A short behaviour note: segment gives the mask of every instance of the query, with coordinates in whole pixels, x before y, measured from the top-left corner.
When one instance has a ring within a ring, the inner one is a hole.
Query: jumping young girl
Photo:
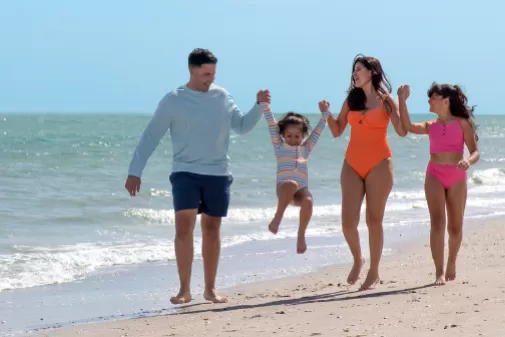
[[[398,90],[400,115],[406,129],[410,132],[416,134],[428,134],[430,141],[430,160],[427,167],[425,182],[425,192],[431,220],[430,245],[436,271],[436,285],[441,285],[456,278],[456,259],[462,240],[462,228],[467,196],[467,169],[478,161],[480,156],[477,144],[477,137],[473,120],[473,109],[467,105],[467,98],[460,87],[456,85],[433,83],[428,92],[430,111],[436,114],[438,118],[434,120],[417,123],[410,122],[406,101],[410,93],[409,85],[402,85]],[[447,224],[449,239],[449,249],[446,270],[444,276],[444,251],[446,218],[447,209]],[[464,147],[465,143],[470,156],[464,159]]]
[[[263,109],[277,160],[277,192],[278,202],[276,214],[269,225],[269,229],[273,234],[277,233],[286,208],[292,203],[300,208],[300,215],[297,245],[297,253],[302,254],[306,251],[305,233],[312,214],[313,203],[312,196],[308,188],[308,157],[315,146],[326,124],[329,114],[329,102],[321,101],[318,106],[323,115],[315,128],[307,138],[309,127],[309,120],[303,115],[293,112],[289,112],[277,123],[268,104],[262,103]]]

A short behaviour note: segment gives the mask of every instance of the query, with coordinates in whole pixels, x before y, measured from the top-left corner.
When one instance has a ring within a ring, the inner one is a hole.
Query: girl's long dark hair
[[[389,94],[392,92],[392,87],[378,59],[374,57],[365,56],[361,54],[358,54],[353,61],[352,70],[353,73],[357,63],[361,63],[364,67],[372,72],[371,82],[374,88],[380,95]],[[350,110],[357,111],[366,110],[366,96],[364,90],[355,86],[355,82],[353,77],[351,74],[351,83],[348,89],[347,103],[348,103]],[[387,101],[386,104],[390,105]]]

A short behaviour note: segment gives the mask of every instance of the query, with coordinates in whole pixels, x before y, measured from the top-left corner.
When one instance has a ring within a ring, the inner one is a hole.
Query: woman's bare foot
[[[455,261],[453,262],[448,261],[446,269],[445,278],[446,281],[452,281],[456,279],[456,263]]]
[[[217,295],[216,291],[213,289],[211,290],[205,290],[204,295],[204,299],[213,303],[227,303],[227,299],[226,297]]]
[[[305,237],[305,235],[303,234],[298,234],[297,245],[297,253],[299,254],[303,254],[306,252],[307,248]]]
[[[378,272],[373,272],[369,270],[369,271],[366,278],[364,282],[361,286],[359,290],[361,291],[365,290],[369,290],[374,289],[377,283],[379,283],[380,280]]]
[[[360,279],[360,273],[362,268],[365,263],[365,259],[362,257],[360,261],[355,261],[351,270],[348,276],[347,280],[348,284],[353,285]]]
[[[437,285],[445,285],[446,280],[444,276],[443,272],[439,273],[437,273],[436,278],[436,280],[434,284]]]
[[[269,231],[273,233],[273,234],[277,234],[278,231],[280,226],[281,220],[282,219],[276,216],[275,216],[270,223],[268,227]]]
[[[188,303],[192,300],[191,294],[188,292],[179,292],[179,293],[177,296],[171,297],[170,302],[175,305],[179,304],[183,304]]]

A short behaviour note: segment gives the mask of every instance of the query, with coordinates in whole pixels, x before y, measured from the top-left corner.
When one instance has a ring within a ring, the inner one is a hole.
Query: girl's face
[[[428,102],[429,104],[429,111],[437,114],[443,111],[448,108],[449,102],[449,98],[445,98],[435,93],[429,98]]]
[[[285,128],[283,135],[282,133],[282,135],[286,143],[291,146],[299,146],[301,143],[303,139],[303,134],[302,127],[300,126],[294,125],[290,125]]]

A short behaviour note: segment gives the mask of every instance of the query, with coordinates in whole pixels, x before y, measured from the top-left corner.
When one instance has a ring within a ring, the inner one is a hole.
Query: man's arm
[[[143,133],[135,149],[129,166],[128,175],[131,176],[141,177],[143,171],[148,160],[169,128],[172,120],[172,112],[171,110],[169,96],[165,96],[160,102],[152,118]]]
[[[240,134],[244,134],[252,130],[262,117],[263,113],[261,106],[256,102],[254,106],[248,112],[244,114],[239,108],[236,104],[232,96],[228,93],[226,93],[227,105],[232,112],[231,127],[236,133]]]

